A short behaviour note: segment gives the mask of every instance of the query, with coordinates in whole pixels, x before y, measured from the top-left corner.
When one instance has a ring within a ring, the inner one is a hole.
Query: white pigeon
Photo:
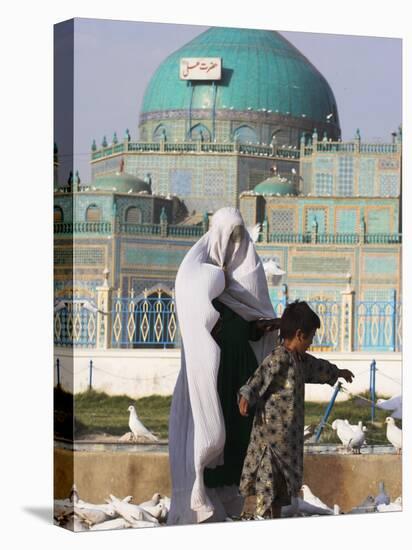
[[[381,504],[377,505],[377,508],[378,512],[385,512],[402,511],[402,505],[398,503],[394,502],[390,502],[389,504]]]
[[[164,517],[167,511],[163,503],[160,502],[155,505],[151,506],[145,505],[146,506],[138,505],[138,506],[147,512],[152,516],[158,520],[162,517]]]
[[[322,508],[311,503],[301,498],[297,497],[294,501],[292,498],[292,503],[288,506],[283,506],[280,513],[282,517],[311,516],[329,516],[333,515],[333,511],[328,508]]]
[[[92,531],[98,531],[105,530],[120,529],[131,528],[132,524],[126,521],[123,517],[120,517],[115,519],[111,520],[98,524],[96,524],[90,527],[91,532]]]
[[[138,504],[140,506],[144,508],[147,506],[150,507],[154,506],[160,502],[161,498],[161,494],[159,493],[155,493],[150,500],[148,500]]]
[[[104,522],[110,518],[104,511],[100,509],[84,508],[79,508],[75,506],[74,511],[77,517],[90,527],[92,525]],[[110,517],[113,518],[114,514]]]
[[[384,483],[385,482],[381,481],[379,483],[379,492],[377,496],[375,498],[375,505],[379,505],[383,504],[387,505],[390,503],[390,499],[387,493],[385,492]]]
[[[362,421],[360,421],[358,425],[353,429],[353,437],[349,440],[348,445],[348,449],[350,449],[356,454],[360,454],[360,448],[364,445],[365,441],[365,433],[368,429],[362,425]]]
[[[402,417],[402,395],[398,395],[386,400],[384,399],[378,399],[376,404],[378,408],[389,411],[393,411],[391,415],[392,418],[401,419]]]
[[[315,507],[320,508],[327,510],[331,513],[333,513],[333,510],[322,501],[318,497],[313,494],[311,490],[307,484],[303,484],[301,488],[301,489],[303,493],[303,500]]]
[[[396,449],[398,454],[400,454],[402,447],[402,430],[396,426],[394,418],[388,416],[385,421],[387,427],[386,436],[388,440]]]
[[[139,437],[143,437],[151,441],[158,441],[158,438],[153,434],[142,424],[137,415],[135,407],[132,405],[127,409],[130,413],[129,418],[129,426],[131,431],[136,441]]]
[[[332,424],[332,429],[336,430],[338,437],[345,447],[348,447],[349,442],[353,437],[354,432],[348,423],[341,419],[335,419]]]
[[[111,503],[116,512],[125,519],[131,523],[138,521],[151,521],[154,523],[158,524],[158,520],[152,516],[149,512],[137,505],[132,504],[124,502],[112,495],[110,495],[111,502],[107,500],[105,501]]]

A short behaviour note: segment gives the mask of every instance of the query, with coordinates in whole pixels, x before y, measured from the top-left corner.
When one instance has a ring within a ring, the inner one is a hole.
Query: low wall
[[[93,360],[92,387],[97,390],[103,391],[110,395],[126,394],[135,399],[153,394],[166,395],[172,394],[180,366],[180,350],[107,350],[55,348],[55,364],[58,357],[60,364],[60,379],[63,388],[76,393],[87,390],[89,383],[89,362]],[[377,363],[376,386],[377,392],[390,396],[401,394],[401,353],[397,352],[361,352],[342,353],[321,352],[313,354],[317,357],[327,359],[342,368],[350,369],[355,375],[354,383],[345,385],[355,394],[369,389],[369,367],[373,358]],[[306,384],[306,399],[313,401],[329,401],[331,394],[331,387],[327,385]],[[338,400],[348,399],[348,395],[342,392],[338,395]],[[57,382],[55,365],[54,367],[55,384]]]
[[[168,453],[91,452],[73,452],[55,447],[54,476],[54,498],[64,498],[68,496],[74,480],[77,487],[80,497],[88,502],[101,503],[112,494],[120,498],[132,494],[135,504],[147,500],[156,492],[170,496],[171,488]],[[307,454],[304,458],[304,483],[308,484],[312,491],[331,507],[337,503],[345,513],[359,504],[370,494],[374,496],[379,493],[378,482],[384,480],[386,491],[393,500],[402,494],[402,473],[401,456],[394,454],[373,455]]]

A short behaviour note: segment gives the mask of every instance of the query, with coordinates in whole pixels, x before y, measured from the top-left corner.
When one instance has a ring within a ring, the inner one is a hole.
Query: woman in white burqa
[[[176,304],[182,342],[181,355],[181,367],[173,394],[169,424],[169,453],[172,481],[172,495],[168,524],[187,524],[208,521],[224,521],[228,515],[239,515],[243,506],[243,500],[238,491],[241,469],[248,442],[253,414],[242,418],[237,409],[237,392],[275,345],[275,315],[269,296],[264,269],[238,210],[230,207],[219,209],[213,216],[211,228],[189,251],[181,263],[176,279]]]

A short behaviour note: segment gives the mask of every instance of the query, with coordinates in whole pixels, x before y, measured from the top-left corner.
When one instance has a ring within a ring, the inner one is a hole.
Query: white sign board
[[[180,63],[180,79],[185,80],[221,80],[221,58],[207,58],[181,58]]]

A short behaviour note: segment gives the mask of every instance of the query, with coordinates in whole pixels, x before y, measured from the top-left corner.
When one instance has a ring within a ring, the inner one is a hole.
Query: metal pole
[[[339,392],[342,386],[342,382],[338,382],[335,387],[334,390],[333,394],[322,419],[315,431],[315,442],[316,444],[319,440],[324,427],[329,417],[333,407],[334,403]]]
[[[89,390],[93,389],[92,388],[92,376],[93,362],[94,361],[90,360],[89,369]]]
[[[60,378],[60,363],[59,358],[56,359],[57,377],[57,387],[60,388],[60,383],[61,385]]]
[[[371,421],[374,422],[375,416],[375,401],[376,397],[375,393],[376,387],[376,361],[372,360],[370,367],[370,389],[371,411]]]

